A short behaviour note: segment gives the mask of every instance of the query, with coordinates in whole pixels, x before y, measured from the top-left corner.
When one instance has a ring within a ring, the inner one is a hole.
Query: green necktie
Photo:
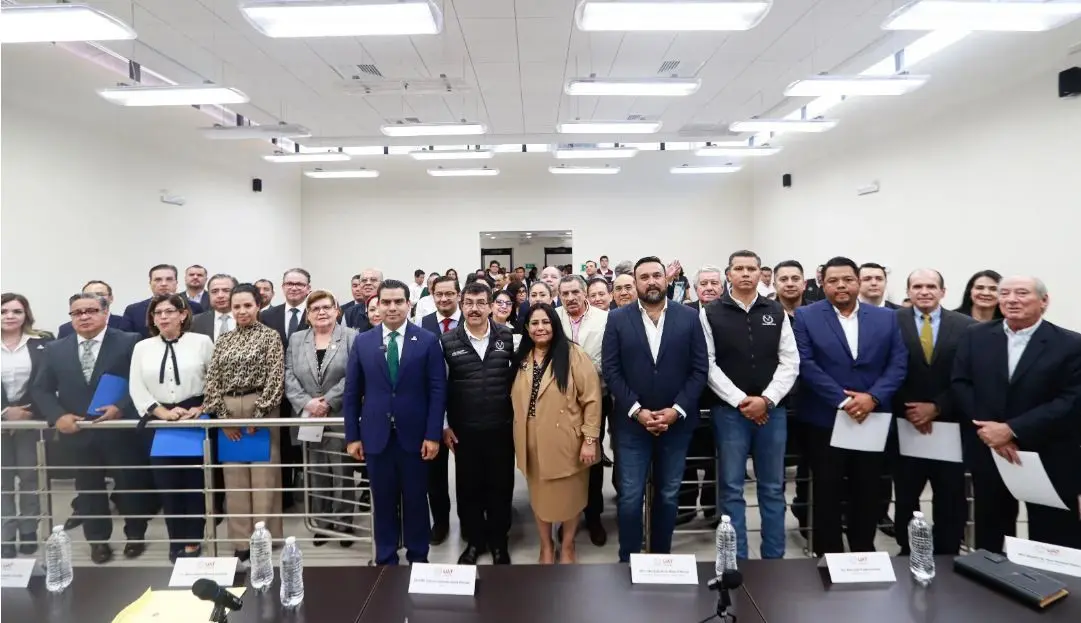
[[[396,340],[399,335],[398,331],[392,331],[389,335],[389,339],[387,347],[387,360],[388,372],[392,385],[396,384],[399,366],[399,348]]]
[[[931,363],[934,347],[932,323],[930,314],[923,313],[922,316],[923,323],[920,332],[919,338],[926,363]]]

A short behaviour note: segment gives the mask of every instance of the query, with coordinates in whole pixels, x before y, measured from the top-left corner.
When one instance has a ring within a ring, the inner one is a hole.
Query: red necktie
[[[450,324],[452,320],[451,318],[445,318],[441,321],[442,323],[442,332],[445,333],[449,331],[450,329]]]

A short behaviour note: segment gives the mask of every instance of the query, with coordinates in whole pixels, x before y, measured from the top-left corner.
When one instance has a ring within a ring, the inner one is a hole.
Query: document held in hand
[[[933,422],[931,432],[923,435],[910,421],[903,419],[898,419],[898,433],[899,451],[901,455],[910,457],[957,463],[962,463],[962,450],[959,424],[950,422]]]
[[[994,450],[989,448],[999,473],[1006,487],[1016,499],[1023,502],[1039,504],[1063,510],[1069,509],[1054,488],[1045,469],[1038,453],[1027,451],[1019,451],[1020,465],[1013,464],[1003,458]]]
[[[248,463],[269,462],[271,452],[270,445],[271,437],[269,428],[256,428],[254,433],[250,434],[242,426],[240,440],[232,441],[227,437],[222,429],[218,429],[218,460],[223,463]]]
[[[871,452],[884,452],[893,417],[891,413],[870,413],[860,424],[840,408],[836,414],[830,443],[832,447]]]
[[[152,457],[203,457],[203,441],[205,437],[205,430],[201,428],[174,426],[155,429],[150,455]],[[201,420],[210,418],[206,413],[196,418]]]
[[[116,405],[124,398],[128,396],[128,380],[115,375],[103,374],[99,380],[87,411],[87,416],[94,419],[104,414],[98,409],[111,405]]]
[[[324,426],[320,425],[310,425],[308,426],[300,426],[298,429],[297,439],[300,441],[311,442],[320,442],[322,438],[324,430]],[[302,413],[302,418],[310,418],[312,417],[309,411],[305,409]]]

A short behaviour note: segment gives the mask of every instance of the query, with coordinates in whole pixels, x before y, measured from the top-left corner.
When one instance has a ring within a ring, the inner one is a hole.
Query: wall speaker
[[[785,188],[790,188],[792,185],[792,175],[787,173],[782,175],[782,186]]]
[[[1064,98],[1081,96],[1081,67],[1071,67],[1059,73],[1059,97]]]
[[[252,178],[252,191],[257,193],[262,191],[262,180],[259,178]]]

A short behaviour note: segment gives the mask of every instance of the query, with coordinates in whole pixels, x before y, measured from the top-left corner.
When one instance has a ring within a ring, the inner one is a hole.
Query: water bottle
[[[258,591],[265,592],[272,585],[274,578],[274,572],[272,554],[272,541],[270,533],[266,528],[264,522],[256,522],[255,529],[250,538],[250,569],[249,573],[252,587]]]
[[[288,537],[280,557],[280,596],[282,605],[286,608],[295,608],[303,602],[304,596],[303,567],[303,557],[294,537]]]
[[[935,576],[935,570],[932,528],[925,519],[922,512],[916,511],[908,526],[908,534],[910,553],[910,571],[912,576],[920,585],[925,586],[929,585]]]
[[[716,529],[716,556],[715,573],[719,577],[726,571],[732,571],[737,569],[736,557],[737,545],[737,536],[729,515],[722,515],[721,520]]]
[[[52,533],[46,543],[46,587],[49,592],[58,593],[64,591],[71,583],[73,579],[71,540],[64,531],[63,526],[54,526]]]

